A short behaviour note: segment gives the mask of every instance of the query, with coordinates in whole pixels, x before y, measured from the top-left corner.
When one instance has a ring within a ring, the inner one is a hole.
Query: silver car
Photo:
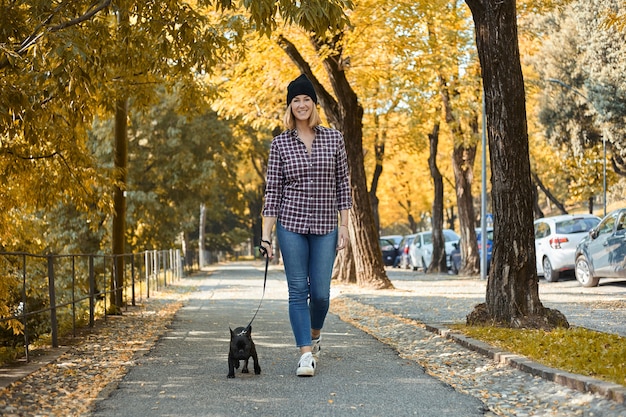
[[[558,280],[561,272],[574,270],[575,262],[575,252],[578,244],[600,221],[599,217],[589,214],[579,214],[575,215],[567,214],[537,219],[534,223],[536,258],[536,267],[538,275],[543,275],[546,281],[553,282]]]
[[[576,263],[575,272],[577,280],[585,287],[592,287],[598,285],[600,277],[626,278],[626,207],[609,213],[579,244],[576,253]]]
[[[409,247],[409,259],[414,271],[420,268],[426,270],[431,263],[433,247],[432,242],[432,231],[418,233]],[[451,262],[450,255],[455,248],[455,242],[457,245],[461,237],[451,229],[443,229],[443,233],[447,267],[450,269],[452,265]]]

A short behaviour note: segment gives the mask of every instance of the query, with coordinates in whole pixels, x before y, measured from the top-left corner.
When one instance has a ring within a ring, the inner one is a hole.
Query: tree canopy
[[[459,181],[473,177],[471,153],[478,137],[476,121],[481,106],[479,76],[470,11],[462,1],[307,1],[270,0],[254,1],[209,0],[154,2],[131,0],[26,1],[0,3],[0,204],[0,242],[3,250],[39,252],[77,249],[106,250],[110,236],[113,185],[123,186],[128,198],[127,242],[133,249],[176,243],[182,233],[193,239],[200,203],[212,204],[211,241],[228,241],[221,223],[240,236],[257,233],[267,146],[283,115],[285,85],[302,70],[293,64],[276,41],[281,36],[294,44],[329,97],[337,97],[336,85],[327,75],[326,64],[340,68],[363,110],[362,144],[364,183],[371,200],[378,232],[403,234],[431,228],[434,186],[428,173],[428,135],[435,123],[441,123],[436,163],[442,175],[444,220],[456,228],[460,214]],[[609,199],[623,196],[625,102],[623,33],[624,2],[564,0],[541,2],[530,0],[517,3],[523,41],[521,54],[527,94],[532,193],[538,180],[567,209],[579,209],[585,200],[600,193],[601,145],[607,144]],[[113,116],[118,96],[129,98],[129,150],[128,183],[120,184],[112,160]],[[463,193],[479,192],[478,181],[468,181]],[[476,216],[470,214],[463,220],[467,226]],[[489,2],[465,2],[490,7]],[[329,110],[326,119],[339,118]]]

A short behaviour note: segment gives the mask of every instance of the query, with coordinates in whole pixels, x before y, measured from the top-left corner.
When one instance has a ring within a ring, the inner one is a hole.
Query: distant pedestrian
[[[330,304],[330,284],[336,252],[349,245],[348,212],[352,205],[347,158],[343,136],[339,131],[321,126],[321,121],[317,108],[317,96],[310,80],[303,73],[287,86],[287,107],[284,119],[286,130],[274,138],[271,145],[267,170],[261,246],[272,259],[271,235],[274,225],[282,253],[289,294],[289,314],[292,330],[301,355],[296,372],[297,376],[313,376],[321,347],[321,332]]]

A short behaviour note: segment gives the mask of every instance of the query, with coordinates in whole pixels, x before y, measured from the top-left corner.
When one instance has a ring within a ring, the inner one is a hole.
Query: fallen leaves
[[[175,294],[163,292],[146,301],[143,305],[130,308],[121,316],[109,317],[105,320],[98,321],[93,329],[71,341],[72,347],[57,359],[24,378],[0,390],[0,415],[5,417],[56,416],[70,417],[83,415],[91,409],[102,390],[110,384],[120,381],[138,357],[147,352],[167,329],[171,322],[175,313],[182,305],[183,294]]]

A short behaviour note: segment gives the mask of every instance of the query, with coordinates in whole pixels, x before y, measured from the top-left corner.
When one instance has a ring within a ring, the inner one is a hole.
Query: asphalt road
[[[236,379],[226,379],[229,327],[245,326],[254,314],[262,294],[263,275],[260,263],[223,266],[213,269],[208,277],[196,278],[197,290],[177,315],[169,332],[159,340],[154,349],[133,366],[117,388],[112,389],[108,397],[98,402],[93,417],[146,416],[348,416],[477,416],[485,414],[483,403],[473,397],[458,393],[438,380],[425,374],[422,368],[414,362],[400,358],[396,351],[365,333],[329,315],[323,334],[323,349],[316,376],[309,378],[295,377],[295,367],[299,357],[289,325],[286,287],[281,269],[270,270],[265,299],[252,327],[252,334],[256,344],[262,369],[261,375],[236,373]]]

